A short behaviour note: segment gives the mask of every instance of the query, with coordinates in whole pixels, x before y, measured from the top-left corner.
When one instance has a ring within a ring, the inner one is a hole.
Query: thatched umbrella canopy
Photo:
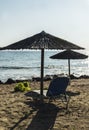
[[[43,31],[42,32],[30,37],[23,40],[17,42],[13,44],[7,46],[2,49],[83,49],[85,48],[79,47],[79,46],[67,41],[62,39],[49,34]]]
[[[78,46],[72,43],[62,39],[49,34],[43,31],[42,32],[30,37],[23,40],[17,42],[13,44],[7,46],[1,49],[14,49],[12,50],[19,49],[40,49],[41,51],[41,87],[40,92],[42,96],[43,94],[43,83],[44,67],[44,49],[85,49],[83,48]]]
[[[68,59],[68,63],[69,73],[69,78],[70,76],[70,59],[84,59],[88,58],[88,56],[74,51],[70,50],[66,50],[66,51],[61,52],[54,55],[49,58],[56,59]]]

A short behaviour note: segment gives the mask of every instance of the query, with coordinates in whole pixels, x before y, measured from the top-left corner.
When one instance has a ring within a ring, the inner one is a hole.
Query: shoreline
[[[11,78],[7,79],[7,81],[6,82],[2,82],[0,79],[0,84],[11,84],[20,82],[29,81],[41,81],[41,78],[39,77],[33,77],[29,79],[23,79],[25,80],[22,79],[14,80]],[[43,80],[46,81],[52,80],[54,77],[64,77],[66,75],[59,74],[57,75],[46,75]],[[85,79],[89,79],[89,75],[82,75],[78,77],[73,75],[72,73],[70,76],[71,81],[73,79],[83,79],[81,78]],[[67,74],[66,76],[68,77]]]

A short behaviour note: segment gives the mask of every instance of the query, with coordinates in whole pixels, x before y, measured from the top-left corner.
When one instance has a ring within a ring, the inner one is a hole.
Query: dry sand
[[[14,92],[14,88],[16,84],[6,85],[0,85],[0,130],[89,130],[89,79],[77,79],[71,81],[71,85],[70,86],[69,85],[67,90],[69,95],[71,95],[71,98],[69,103],[69,107],[68,112],[65,108],[65,104],[61,103],[63,102],[55,101],[48,103],[48,100],[45,100],[43,105],[38,102],[34,102],[32,98],[29,94],[25,94],[28,92]],[[39,82],[32,82],[31,84],[31,88],[34,89],[39,89]],[[44,84],[45,88],[47,88],[49,81],[46,81]]]

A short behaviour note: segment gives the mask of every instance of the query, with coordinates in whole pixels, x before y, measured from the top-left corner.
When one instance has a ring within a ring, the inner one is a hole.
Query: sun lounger
[[[66,89],[69,83],[69,78],[67,77],[60,77],[53,79],[50,84],[47,92],[46,96],[49,97],[49,101],[52,100],[60,99],[64,102],[66,102],[66,109],[68,109],[68,105],[70,97],[66,94]]]

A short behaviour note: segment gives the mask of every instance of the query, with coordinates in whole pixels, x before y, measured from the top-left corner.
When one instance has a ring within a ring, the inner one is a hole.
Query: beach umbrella
[[[40,90],[40,94],[43,95],[43,84],[44,68],[44,49],[85,49],[81,47],[79,47],[79,46],[67,41],[60,38],[54,36],[43,31],[42,32],[37,34],[25,39],[12,44],[2,48],[3,49],[14,49],[12,50],[19,49],[40,49],[41,51],[41,79]]]
[[[88,56],[80,53],[78,52],[76,52],[72,50],[65,50],[65,51],[58,53],[50,57],[50,58],[55,59],[68,59],[68,64],[69,76],[70,78],[70,59],[84,59],[88,58]]]

